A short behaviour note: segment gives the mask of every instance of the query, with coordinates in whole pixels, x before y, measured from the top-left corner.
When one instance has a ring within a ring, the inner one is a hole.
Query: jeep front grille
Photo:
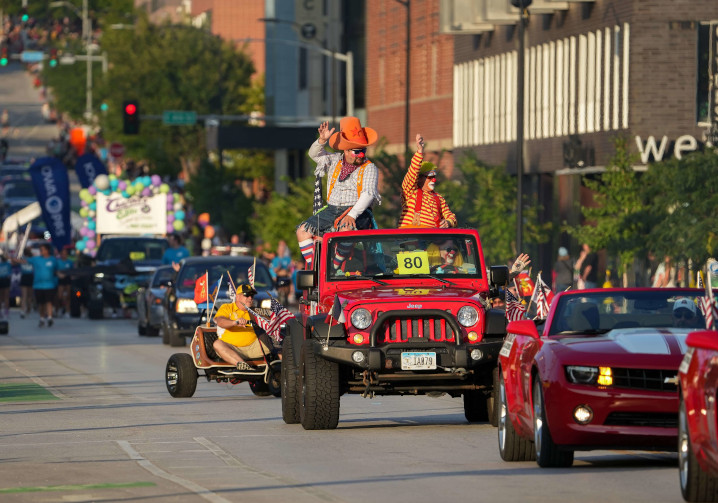
[[[455,334],[450,324],[448,324],[444,318],[427,317],[429,318],[395,318],[386,320],[379,331],[377,344],[407,342],[410,338],[414,341],[419,338],[434,342],[447,342],[456,343]]]

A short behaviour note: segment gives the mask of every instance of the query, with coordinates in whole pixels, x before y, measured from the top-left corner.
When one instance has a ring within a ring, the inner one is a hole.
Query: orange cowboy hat
[[[367,127],[362,127],[358,118],[354,117],[346,117],[340,120],[339,131],[333,134],[328,141],[330,147],[336,150],[346,150],[358,148],[365,148],[376,142],[378,138],[377,132],[371,128]]]

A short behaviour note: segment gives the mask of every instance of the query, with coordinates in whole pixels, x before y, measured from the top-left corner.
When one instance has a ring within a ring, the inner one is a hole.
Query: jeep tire
[[[300,416],[300,422],[305,430],[335,429],[338,424],[340,404],[339,368],[337,363],[327,361],[314,354],[311,340],[305,340],[302,347],[300,365],[300,385],[301,389]]]
[[[295,359],[293,347],[294,345],[294,339],[290,333],[285,337],[282,348],[281,390],[282,415],[283,419],[286,424],[295,424],[300,422],[299,407],[299,398],[297,372],[297,366]]]

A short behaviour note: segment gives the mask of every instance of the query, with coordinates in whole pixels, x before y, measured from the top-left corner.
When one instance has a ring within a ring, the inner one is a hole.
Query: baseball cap
[[[694,314],[696,314],[696,306],[694,302],[690,299],[686,298],[682,298],[675,301],[673,307],[673,312],[681,308],[690,310]]]
[[[250,284],[246,283],[243,283],[237,286],[237,293],[241,294],[245,296],[252,296],[257,294],[257,292]]]
[[[568,252],[566,248],[564,247],[560,247],[558,250],[558,255],[562,257],[568,256]]]

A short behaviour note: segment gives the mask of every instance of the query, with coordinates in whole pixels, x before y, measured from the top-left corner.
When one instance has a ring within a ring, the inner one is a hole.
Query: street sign
[[[59,63],[63,65],[66,65],[73,64],[77,61],[74,55],[64,55],[59,58]]]
[[[162,119],[164,125],[195,125],[197,120],[197,113],[194,111],[163,111]]]
[[[40,51],[23,51],[20,56],[21,62],[30,63],[41,62],[44,58],[44,52]]]
[[[118,142],[113,142],[110,146],[110,147],[109,151],[111,156],[116,159],[122,158],[125,152],[125,148],[124,145]]]

